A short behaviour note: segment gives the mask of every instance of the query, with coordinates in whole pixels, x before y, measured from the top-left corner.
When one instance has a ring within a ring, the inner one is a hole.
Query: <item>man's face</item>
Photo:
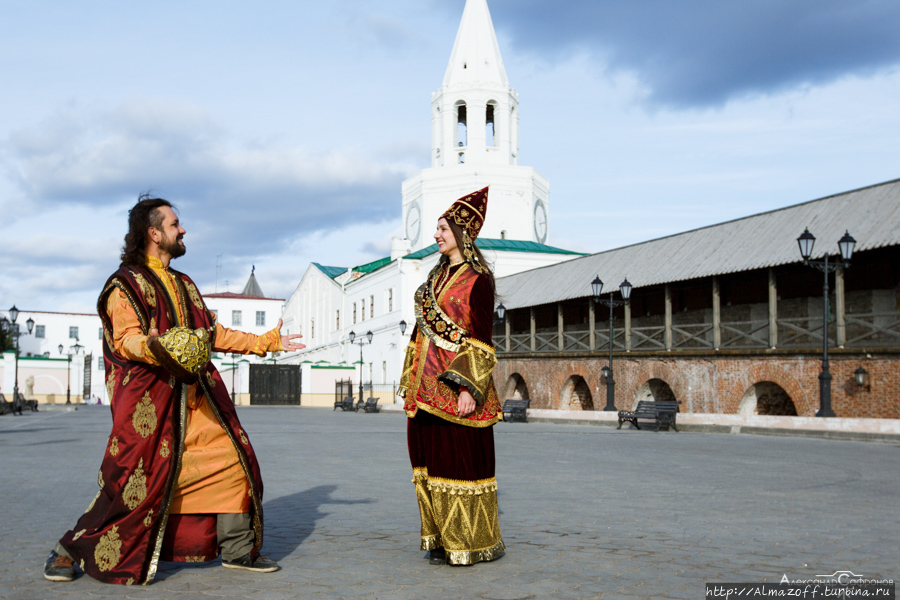
[[[158,209],[163,215],[163,219],[160,231],[161,235],[161,239],[158,244],[161,251],[168,253],[173,258],[177,258],[185,254],[186,250],[183,240],[186,231],[180,225],[179,219],[171,207],[163,206]]]

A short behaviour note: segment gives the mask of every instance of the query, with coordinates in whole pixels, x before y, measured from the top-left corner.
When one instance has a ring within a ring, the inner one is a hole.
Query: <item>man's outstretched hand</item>
[[[300,334],[292,334],[281,337],[283,349],[288,352],[293,351],[298,351],[304,349],[306,346],[300,343],[295,343],[291,340],[297,339],[303,336]],[[279,320],[277,328],[280,331],[284,320],[280,319]]]

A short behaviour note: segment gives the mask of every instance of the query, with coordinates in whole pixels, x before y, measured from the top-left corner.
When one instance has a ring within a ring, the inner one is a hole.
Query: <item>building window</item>
[[[374,318],[374,295],[370,295],[370,318]]]
[[[70,326],[69,329],[69,338],[72,339],[78,339],[79,337],[79,328]]]
[[[457,106],[457,143],[458,147],[463,147],[467,146],[467,109],[464,102],[460,102]]]
[[[486,125],[485,138],[487,147],[495,147],[495,105],[492,101],[486,104],[486,116],[485,121]]]
[[[340,310],[337,310],[336,313],[336,330],[340,330]]]
[[[357,306],[355,302],[353,304],[353,324],[356,324],[357,320]]]
[[[360,302],[361,309],[360,314],[360,321],[364,321],[366,317],[365,316],[366,312],[365,299],[361,299]]]
[[[256,311],[256,325],[259,326],[265,326],[265,311]]]
[[[392,288],[388,290],[388,312],[392,312],[393,310],[393,290]]]
[[[98,329],[98,339],[101,340],[103,339],[103,328],[101,327],[99,328]]]
[[[45,338],[45,326],[43,325],[36,325],[35,328],[35,337],[38,338]],[[101,328],[101,332],[102,334],[102,330]]]
[[[98,356],[97,361],[97,370],[104,370],[104,360],[102,356]]]
[[[242,326],[242,311],[238,310],[232,310],[232,326]]]
[[[314,338],[315,336],[315,320],[311,318],[310,325],[310,338]]]

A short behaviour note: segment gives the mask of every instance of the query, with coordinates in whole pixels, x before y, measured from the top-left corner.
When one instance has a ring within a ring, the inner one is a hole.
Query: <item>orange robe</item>
[[[170,514],[198,514],[247,513],[250,508],[249,486],[233,445],[205,399],[197,383],[188,387],[188,409],[184,452],[177,486],[170,510]],[[143,334],[138,317],[122,291],[117,289],[109,296],[106,309],[113,325],[113,344],[116,351],[130,359],[156,365],[160,364],[147,347],[147,336]],[[260,336],[225,328],[217,323],[213,351],[218,352],[265,355],[270,351],[283,351],[279,330],[274,329]],[[185,322],[179,295],[173,277],[157,258],[149,256],[147,264],[164,284],[178,312],[177,320],[180,325]]]

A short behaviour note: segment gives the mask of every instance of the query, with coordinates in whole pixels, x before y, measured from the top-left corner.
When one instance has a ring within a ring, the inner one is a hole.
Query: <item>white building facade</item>
[[[398,383],[406,345],[414,323],[413,296],[439,258],[432,236],[438,217],[458,198],[483,187],[490,186],[486,220],[477,243],[499,277],[575,258],[581,254],[548,246],[549,182],[534,169],[518,165],[518,97],[507,80],[486,0],[467,0],[442,87],[432,95],[432,166],[403,182],[401,208],[405,238],[393,238],[391,256],[352,268],[311,264],[285,306],[283,333],[302,333],[306,349],[278,360],[343,368],[354,364],[353,380],[387,387]],[[313,392],[304,376],[303,397]],[[372,331],[371,344],[365,335]]]

